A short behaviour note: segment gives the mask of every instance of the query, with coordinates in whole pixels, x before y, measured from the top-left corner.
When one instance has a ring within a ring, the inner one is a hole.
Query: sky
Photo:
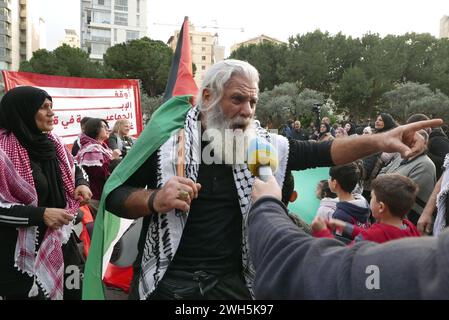
[[[401,35],[407,32],[428,33],[438,37],[440,20],[445,15],[449,15],[449,0],[292,0],[228,0],[224,1],[204,0],[148,0],[148,34],[150,38],[166,42],[175,30],[179,30],[185,16],[189,16],[190,21],[195,25],[197,30],[208,31],[218,34],[219,43],[227,48],[228,54],[230,45],[264,34],[286,42],[290,36],[312,32],[317,29],[330,32],[331,36],[340,32],[348,36],[360,37],[369,32],[378,33],[382,36],[389,34]],[[47,40],[47,49],[53,50],[64,37],[64,29],[69,28],[76,29],[79,34],[80,16],[80,0],[32,0],[41,2],[41,15],[46,20]],[[204,26],[209,28],[198,28]]]

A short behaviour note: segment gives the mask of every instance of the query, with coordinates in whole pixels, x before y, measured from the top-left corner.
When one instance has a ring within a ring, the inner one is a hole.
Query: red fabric
[[[402,223],[408,227],[403,229],[387,224],[383,223],[376,223],[372,225],[369,229],[365,229],[354,225],[354,229],[352,235],[354,239],[349,245],[353,245],[355,243],[359,241],[365,240],[380,243],[384,243],[393,240],[408,237],[420,237],[420,234],[416,227],[408,220],[404,219]],[[319,238],[334,238],[334,237],[330,230],[327,228],[317,232],[313,232],[313,236]]]
[[[313,231],[312,235],[315,237],[320,238],[334,238],[331,232],[328,228],[326,228],[316,232],[317,231]]]
[[[129,293],[130,288],[130,284],[132,280],[133,274],[133,267],[119,267],[111,263],[110,262],[108,266],[103,281],[106,286],[118,288],[122,289],[124,292]]]
[[[360,238],[353,241],[352,244],[357,240],[367,240],[379,243],[383,243],[389,241],[406,237],[419,237],[420,234],[416,227],[408,220],[404,219],[402,223],[408,227],[405,229],[401,229],[397,227],[387,224],[383,223],[375,223],[367,230],[354,226],[353,237],[357,237]]]
[[[133,274],[133,270],[132,266],[128,267],[119,267],[111,263],[109,263],[105,276],[103,280],[106,286],[122,289],[124,292],[129,293],[130,288],[130,284],[132,280]],[[83,243],[83,247],[85,256],[86,258],[88,255],[91,242],[91,238],[86,227],[87,224],[94,222],[92,215],[88,206],[86,204],[79,209],[84,213],[82,221],[83,227],[82,231],[80,235],[80,239]]]
[[[89,208],[88,205],[85,205],[80,207],[80,209],[83,213],[82,224],[82,231],[80,235],[80,239],[83,243],[83,248],[85,257],[87,258],[91,242],[91,239],[87,229],[86,226],[88,223],[92,223],[94,221]]]
[[[178,72],[176,82],[173,91],[172,95],[175,96],[191,94],[196,95],[198,91],[198,88],[193,78],[192,62],[191,53],[190,41],[189,22],[186,17],[183,24],[183,31],[182,48],[181,55],[178,68]]]

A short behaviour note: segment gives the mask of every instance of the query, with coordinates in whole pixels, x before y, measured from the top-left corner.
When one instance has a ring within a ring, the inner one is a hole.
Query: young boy
[[[284,183],[282,190],[282,201],[286,208],[290,202],[296,201],[298,195],[294,188],[294,178],[290,171],[287,171]],[[312,234],[311,228],[309,224],[308,224],[300,218],[295,213],[288,211],[288,215],[293,222],[303,231],[310,235]]]
[[[318,217],[312,222],[312,229],[314,237],[333,237],[327,226],[348,237],[355,238],[352,243],[365,240],[381,243],[396,239],[407,237],[419,237],[420,235],[416,227],[409,221],[404,218],[409,211],[413,207],[418,189],[417,185],[410,178],[396,174],[378,176],[372,183],[371,200],[370,204],[372,213],[377,222],[367,230],[361,228],[342,221],[334,219],[326,223]]]
[[[329,186],[331,191],[337,194],[339,201],[336,206],[336,210],[332,216],[333,219],[338,219],[354,225],[367,230],[370,227],[371,223],[369,219],[370,215],[369,204],[364,197],[360,195],[356,198],[352,192],[360,180],[360,168],[355,162],[347,165],[331,167],[329,171]],[[340,237],[336,234],[339,239],[348,244],[353,238]]]

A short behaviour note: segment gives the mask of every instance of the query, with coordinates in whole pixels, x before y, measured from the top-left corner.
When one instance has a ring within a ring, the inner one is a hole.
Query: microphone
[[[256,137],[250,141],[248,148],[248,167],[252,174],[258,177],[263,181],[268,181],[269,176],[272,176],[274,172],[276,172],[278,165],[278,157],[277,152],[273,145],[263,139]]]

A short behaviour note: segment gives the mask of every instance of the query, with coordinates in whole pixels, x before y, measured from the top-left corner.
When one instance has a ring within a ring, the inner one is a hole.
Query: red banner
[[[86,116],[106,119],[111,128],[118,119],[128,119],[131,123],[131,129],[130,134],[136,136],[143,130],[139,85],[138,80],[120,79],[103,79],[51,76],[39,74],[22,72],[14,72],[2,70],[6,91],[18,86],[31,86],[38,87],[48,92],[53,100],[53,109],[55,113],[55,126],[53,132],[60,136],[66,144],[71,144],[80,132],[80,119]]]

